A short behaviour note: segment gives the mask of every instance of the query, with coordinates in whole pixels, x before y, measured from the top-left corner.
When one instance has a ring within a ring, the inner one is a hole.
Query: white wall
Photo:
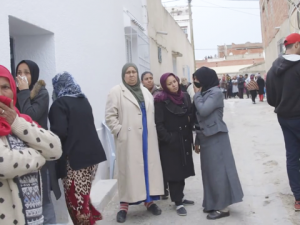
[[[78,1],[74,5],[74,1],[68,0],[61,1],[59,0],[48,1],[32,0],[2,0],[0,10],[0,63],[10,69],[9,26],[9,15],[45,30],[53,34],[28,36],[13,34],[15,41],[15,46],[16,64],[23,59],[30,59],[35,61],[39,65],[40,69],[41,78],[46,80],[48,91],[52,93],[51,80],[57,72],[65,70],[70,72],[81,86],[83,91],[88,98],[93,108],[96,127],[101,129],[101,123],[104,118],[106,98],[109,91],[113,86],[121,82],[121,69],[125,62],[125,44],[123,14],[124,1],[118,0],[114,0],[106,1],[104,5],[102,1],[95,0],[91,0],[87,3],[83,1]],[[128,8],[138,18],[142,21],[142,13],[138,13],[140,8],[136,5],[141,5],[140,0],[127,0]],[[99,178],[106,178],[107,170],[107,166],[105,163],[99,167],[100,169]],[[100,132],[102,143],[104,133]]]
[[[191,77],[194,72],[194,68],[193,51],[192,46],[185,34],[181,29],[177,23],[173,18],[162,5],[160,0],[148,0],[147,4],[149,20],[148,29],[148,34],[150,38],[151,69],[154,75],[154,79],[155,83],[159,84],[159,81],[162,74],[168,72],[173,72],[172,51],[181,53],[184,56],[180,57],[177,57],[177,76],[183,77],[183,68],[188,66],[190,71],[190,76],[189,78],[191,81]],[[162,46],[162,63],[158,63],[158,46]],[[168,35],[157,34],[157,30],[158,31],[168,32]]]

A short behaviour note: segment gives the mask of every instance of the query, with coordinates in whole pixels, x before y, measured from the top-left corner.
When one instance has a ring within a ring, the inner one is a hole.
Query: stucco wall
[[[278,29],[277,33],[273,38],[269,44],[269,45],[265,47],[265,70],[268,71],[271,67],[273,62],[277,59],[279,54],[278,49],[278,41],[283,38],[290,34],[289,25],[289,20],[286,20],[280,27],[280,29]]]
[[[96,128],[100,128],[99,135],[105,148],[104,134],[101,123],[104,119],[106,98],[108,93],[111,88],[121,82],[121,70],[126,61],[125,42],[123,11],[125,7],[141,24],[145,21],[145,11],[143,14],[143,6],[146,0],[128,0],[124,1],[118,0],[112,0],[104,2],[97,0],[89,0],[88,4],[84,1],[77,1],[76,4],[71,0],[55,0],[51,1],[29,0],[17,1],[19,0],[2,0],[0,10],[0,63],[10,69],[9,18],[11,16],[35,26],[38,29],[45,29],[50,34],[44,35],[17,35],[18,30],[14,30],[14,35],[16,64],[23,59],[30,59],[35,61],[40,67],[40,78],[46,80],[48,89],[51,97],[52,89],[51,80],[57,72],[64,71],[69,71],[81,86],[82,90],[86,95],[92,105],[95,121]],[[107,178],[108,168],[108,164],[104,163],[99,166],[99,171],[97,175],[98,179]]]
[[[188,65],[190,72],[190,80],[194,71],[193,50],[191,45],[189,41],[184,33],[179,26],[172,17],[165,9],[162,5],[160,0],[148,0],[147,5],[149,21],[148,26],[148,34],[150,39],[151,69],[154,75],[155,83],[159,83],[159,80],[162,74],[168,72],[173,72],[172,51],[181,53],[184,56],[180,57],[177,57],[177,74],[179,77],[183,77],[183,68]],[[159,63],[158,58],[158,46],[161,46],[162,50],[162,63]],[[157,30],[158,31],[168,32],[168,35],[157,34]]]

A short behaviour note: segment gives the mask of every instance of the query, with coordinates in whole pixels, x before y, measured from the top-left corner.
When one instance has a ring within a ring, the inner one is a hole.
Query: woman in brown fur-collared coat
[[[46,84],[43,80],[39,80],[39,69],[38,65],[34,62],[29,60],[22,60],[18,65],[16,69],[16,82],[18,86],[17,102],[17,106],[21,113],[28,115],[45,129],[47,130],[48,128],[47,124],[49,104],[49,95],[47,89],[45,88]],[[59,187],[55,169],[55,162],[48,161],[41,169],[43,188],[43,208],[44,224],[56,224],[56,221],[54,209],[51,199],[50,190],[52,189],[57,199],[60,198],[61,194]]]

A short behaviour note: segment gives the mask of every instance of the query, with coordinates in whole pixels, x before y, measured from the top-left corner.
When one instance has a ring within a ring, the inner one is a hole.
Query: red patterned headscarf
[[[10,107],[11,101],[13,100],[14,107],[16,112],[18,116],[23,118],[27,121],[31,123],[33,122],[35,123],[40,127],[37,123],[32,120],[30,116],[23,114],[21,114],[17,108],[15,106],[17,100],[16,85],[15,81],[13,77],[7,68],[1,65],[0,66],[0,77],[6,78],[9,81],[11,89],[12,89],[13,93],[13,99],[8,98],[4,96],[0,96],[0,101],[9,107]],[[5,136],[11,133],[11,127],[9,123],[2,117],[0,117],[0,136]]]

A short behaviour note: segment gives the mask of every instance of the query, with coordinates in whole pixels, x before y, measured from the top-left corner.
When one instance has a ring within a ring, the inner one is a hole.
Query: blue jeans
[[[278,116],[278,120],[283,132],[285,142],[286,150],[286,156],[287,170],[290,186],[296,200],[300,200],[300,146],[300,118],[288,119]]]

